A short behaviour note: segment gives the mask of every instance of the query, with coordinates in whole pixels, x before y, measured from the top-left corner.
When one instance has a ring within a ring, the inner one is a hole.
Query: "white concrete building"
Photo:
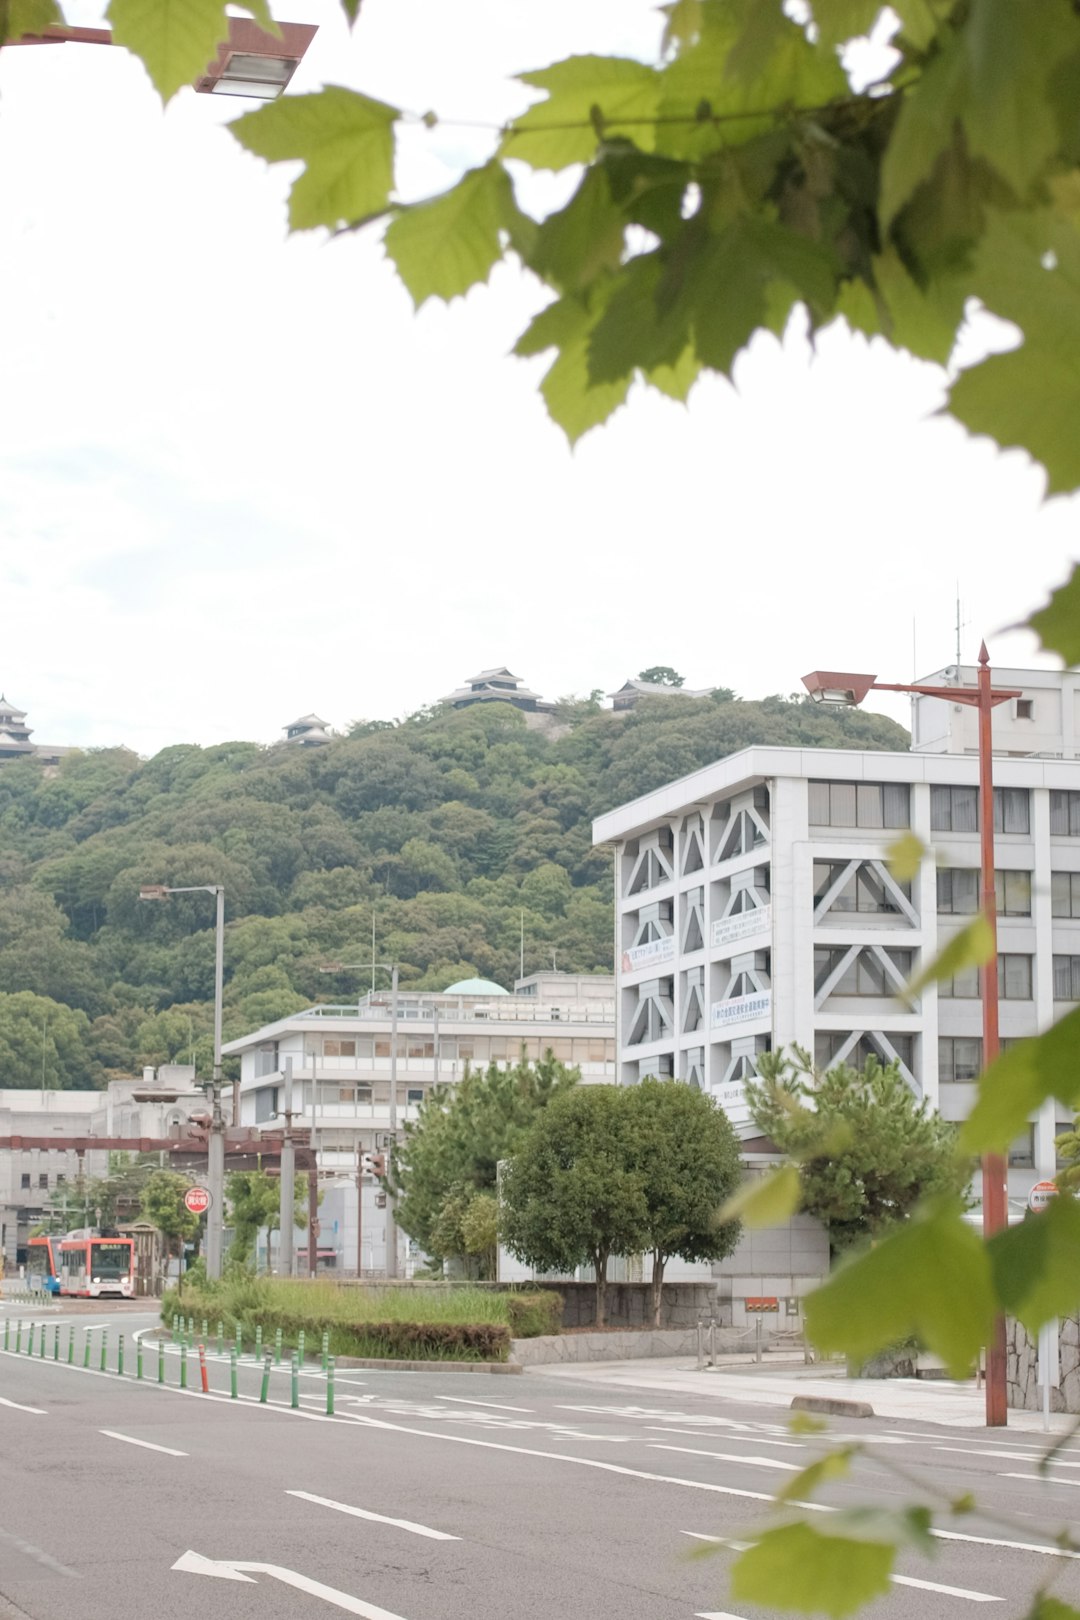
[[[194,1088],[194,1070],[186,1065],[165,1065],[156,1071],[145,1069],[142,1078],[112,1081],[105,1091],[80,1091],[0,1088],[0,1137],[53,1138],[88,1137],[159,1138],[180,1134],[191,1111],[205,1109],[205,1095]],[[92,1149],[80,1156],[74,1150],[0,1149],[0,1252],[9,1271],[23,1261],[29,1232],[50,1211],[71,1209],[71,1227],[93,1224],[93,1214],[81,1202],[83,1181],[108,1175],[108,1149]],[[169,1094],[169,1101],[149,1100],[146,1095],[156,1082]]]
[[[361,1229],[357,1230],[358,1154],[385,1148],[389,1129],[392,1011],[390,992],[378,992],[350,1005],[316,1005],[226,1044],[224,1053],[241,1057],[241,1124],[281,1129],[286,1063],[292,1064],[294,1123],[312,1128],[324,1191],[318,1244],[321,1264],[355,1274],[361,1257],[365,1274],[385,1271],[385,1203],[375,1181],[364,1178]],[[522,1053],[533,1061],[548,1053],[579,1068],[585,1084],[615,1081],[614,980],[610,975],[576,975],[550,971],[518,980],[513,994],[487,980],[464,980],[441,993],[400,991],[397,1044],[397,1115],[399,1128],[417,1116],[419,1105],[434,1085],[456,1082],[467,1069],[517,1061]]]
[[[898,1059],[913,1088],[953,1120],[966,1115],[982,1060],[978,975],[967,972],[907,1003],[896,992],[977,911],[979,853],[975,711],[935,699],[915,698],[911,753],[750,747],[611,812],[594,822],[594,839],[615,849],[618,1066],[623,1084],[649,1074],[674,1075],[714,1094],[748,1143],[756,1133],[745,1104],[744,1083],[762,1051],[798,1043],[824,1068],[841,1060]],[[996,669],[995,686],[1020,688],[1023,695],[994,710],[999,935],[1000,1028],[1004,1044],[1044,1029],[1080,997],[1080,674]],[[1010,1152],[1010,1195],[1020,1202],[1035,1179],[1054,1172],[1054,1135],[1067,1124],[1048,1103]],[[884,852],[909,828],[929,850],[912,882],[900,884],[888,871]],[[941,670],[927,681],[973,683],[976,671]]]

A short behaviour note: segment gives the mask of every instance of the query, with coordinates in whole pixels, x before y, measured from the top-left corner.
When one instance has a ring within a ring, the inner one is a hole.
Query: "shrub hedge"
[[[560,1332],[564,1303],[562,1295],[551,1291],[532,1293],[515,1293],[507,1295],[507,1301],[510,1335],[515,1338],[528,1338],[546,1335],[556,1335]]]

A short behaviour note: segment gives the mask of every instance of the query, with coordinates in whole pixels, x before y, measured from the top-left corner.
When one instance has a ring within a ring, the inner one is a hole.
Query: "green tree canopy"
[[[627,1149],[644,1191],[645,1213],[639,1246],[652,1258],[652,1309],[654,1326],[660,1327],[664,1270],[668,1259],[675,1255],[689,1262],[720,1260],[734,1249],[741,1231],[739,1221],[719,1223],[717,1214],[737,1187],[742,1172],[738,1142],[728,1118],[710,1097],[679,1081],[648,1078],[624,1092],[624,1108],[627,1118]]]
[[[503,1238],[510,1250],[525,1263],[545,1271],[568,1272],[585,1263],[593,1266],[596,1279],[596,1321],[601,1327],[606,1321],[607,1270],[610,1256],[640,1252],[648,1229],[649,1209],[628,1106],[629,1091],[615,1086],[578,1086],[554,1099],[538,1118],[504,1172],[501,1187]]]
[[[660,665],[649,667],[639,672],[637,679],[644,682],[676,688],[681,688],[684,684],[684,677],[678,673],[670,666]]]
[[[495,1191],[500,1162],[512,1157],[541,1111],[576,1083],[579,1073],[548,1055],[535,1063],[521,1059],[513,1065],[490,1064],[485,1070],[468,1070],[457,1085],[437,1087],[421,1102],[417,1119],[407,1123],[390,1168],[390,1181],[397,1195],[396,1216],[401,1227],[419,1242],[424,1251],[436,1259],[458,1258],[483,1252],[469,1247],[464,1224],[474,1196]]]
[[[266,1228],[268,1234],[280,1228],[281,1181],[279,1176],[271,1176],[263,1169],[248,1171],[234,1171],[226,1177],[226,1199],[234,1234],[229,1256],[230,1263],[243,1266],[251,1263],[259,1230]],[[295,1179],[294,1204],[294,1224],[302,1229],[307,1227],[308,1178],[306,1173],[298,1173]]]
[[[183,1197],[191,1183],[190,1178],[178,1172],[158,1168],[144,1183],[141,1195],[141,1211],[144,1218],[158,1228],[165,1238],[165,1256],[182,1256],[184,1244],[196,1238],[200,1230],[201,1218],[186,1208]]]
[[[814,1070],[806,1053],[795,1047],[791,1056],[781,1052],[763,1055],[759,1062],[760,1082],[747,1082],[747,1100],[756,1125],[799,1167],[802,1208],[826,1225],[834,1251],[880,1236],[909,1217],[921,1200],[936,1194],[960,1194],[970,1179],[971,1165],[957,1154],[957,1129],[916,1097],[896,1062],[885,1066],[870,1057],[861,1070],[842,1063],[824,1073]]]

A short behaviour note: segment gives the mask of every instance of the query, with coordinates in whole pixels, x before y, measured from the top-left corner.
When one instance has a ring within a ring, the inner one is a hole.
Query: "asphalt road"
[[[325,1384],[314,1366],[301,1382],[302,1410],[290,1411],[288,1374],[275,1371],[267,1406],[257,1404],[260,1368],[246,1362],[238,1401],[230,1400],[228,1362],[210,1361],[211,1395],[177,1390],[178,1356],[167,1358],[168,1388],[157,1387],[156,1351],[146,1354],[144,1382],[135,1381],[132,1334],[153,1321],[130,1310],[77,1321],[75,1366],[66,1365],[67,1321],[47,1316],[46,1357],[0,1350],[0,1615],[38,1620],[236,1620],[357,1614],[372,1620],[659,1620],[764,1615],[729,1598],[726,1571],[733,1553],[709,1538],[746,1540],[774,1515],[770,1494],[818,1454],[820,1440],[792,1433],[773,1407],[652,1393],[631,1405],[620,1393],[534,1371],[517,1378],[480,1373],[344,1371],[338,1375],[336,1415],[325,1416]],[[849,1482],[829,1486],[822,1503],[900,1505],[914,1494],[896,1466],[952,1497],[976,1491],[984,1512],[954,1520],[933,1561],[905,1553],[893,1591],[873,1609],[882,1620],[973,1620],[979,1603],[1019,1617],[1040,1585],[1080,1603],[1080,1560],[1056,1557],[1048,1539],[1080,1506],[1080,1442],[1064,1447],[1046,1480],[1038,1478],[1034,1437],[873,1420],[852,1425],[834,1419],[832,1433],[871,1442]],[[125,1377],[97,1371],[98,1334],[108,1324],[108,1365],[116,1366],[115,1334],[125,1333]],[[80,1365],[85,1325],[93,1327],[91,1370]],[[54,1322],[60,1323],[60,1362],[52,1360]]]

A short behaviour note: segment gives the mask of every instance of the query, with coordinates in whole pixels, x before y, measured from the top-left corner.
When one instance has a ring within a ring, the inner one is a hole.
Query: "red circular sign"
[[[204,1187],[194,1186],[185,1191],[184,1200],[186,1208],[192,1213],[201,1215],[207,1211],[211,1202],[210,1194]]]
[[[1037,1212],[1045,1209],[1058,1193],[1058,1188],[1055,1182],[1048,1180],[1041,1180],[1032,1187],[1028,1197],[1028,1207],[1033,1211]]]

